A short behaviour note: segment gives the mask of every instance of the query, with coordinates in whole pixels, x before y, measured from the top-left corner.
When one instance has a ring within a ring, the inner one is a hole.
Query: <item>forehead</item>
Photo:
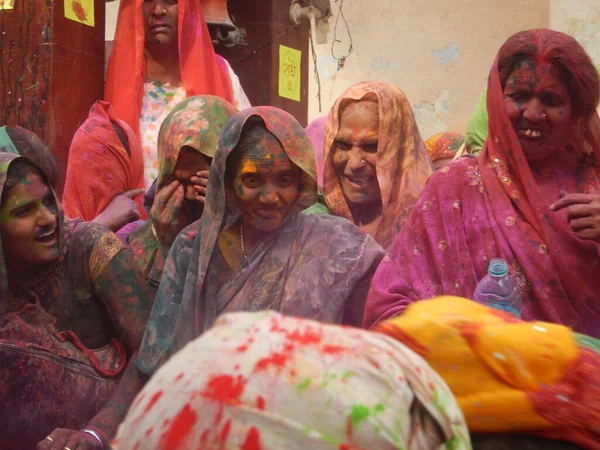
[[[5,199],[7,203],[12,202],[12,203],[19,202],[26,199],[45,197],[51,190],[41,176],[32,171],[29,171],[20,177],[20,181],[8,189]]]
[[[248,149],[241,155],[238,169],[245,172],[263,170],[271,170],[275,169],[282,170],[289,169],[295,166],[289,158],[279,140],[274,136],[269,134],[261,138],[256,145]]]
[[[547,87],[550,86],[558,88],[566,89],[566,87],[560,78],[560,72],[557,67],[547,62],[521,61],[514,67],[507,80],[507,84],[534,83]]]
[[[340,118],[340,133],[344,134],[348,133],[365,132],[378,133],[379,125],[379,113],[378,104],[376,101],[368,100],[362,100],[360,101],[352,102],[343,108]]]

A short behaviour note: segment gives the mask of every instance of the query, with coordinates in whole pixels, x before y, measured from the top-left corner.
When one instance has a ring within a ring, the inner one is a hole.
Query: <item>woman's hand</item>
[[[127,224],[139,219],[140,213],[137,203],[132,199],[144,193],[144,189],[133,189],[122,193],[114,197],[101,214],[92,221],[102,225],[115,232]]]
[[[104,450],[103,447],[95,437],[87,433],[74,430],[57,428],[47,437],[37,444],[37,450],[62,450],[66,449],[73,450]]]
[[[196,201],[201,204],[205,203],[206,194],[208,185],[209,169],[204,171],[200,171],[194,176],[190,178],[192,188],[192,192],[186,194],[186,199]]]
[[[184,207],[185,191],[184,187],[177,179],[157,192],[150,216],[157,238],[161,244],[167,247],[171,246],[177,236],[188,224],[187,216]]]
[[[593,194],[574,193],[566,195],[550,206],[551,211],[555,212],[567,207],[567,217],[570,227],[577,237],[582,239],[595,241],[596,243],[600,243],[600,196]]]

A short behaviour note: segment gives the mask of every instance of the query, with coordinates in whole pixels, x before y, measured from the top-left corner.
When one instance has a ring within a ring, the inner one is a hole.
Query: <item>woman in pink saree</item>
[[[461,158],[432,175],[410,218],[381,264],[373,280],[368,300],[364,325],[369,326],[402,313],[411,302],[443,294],[472,298],[477,284],[485,275],[491,258],[504,258],[519,278],[523,304],[522,315],[525,320],[540,320],[564,324],[579,332],[595,337],[600,337],[600,255],[600,193],[598,161],[600,148],[600,123],[596,110],[600,93],[600,79],[589,57],[575,39],[562,33],[544,29],[515,33],[502,47],[492,68],[488,85],[489,136],[478,159]]]

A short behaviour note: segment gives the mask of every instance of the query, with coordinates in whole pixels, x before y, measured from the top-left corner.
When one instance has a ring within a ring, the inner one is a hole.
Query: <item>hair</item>
[[[0,202],[0,208],[4,206],[8,193],[11,189],[13,187],[22,181],[25,176],[32,173],[41,177],[46,182],[46,177],[38,167],[31,161],[27,159],[21,159],[15,161],[10,164],[2,192],[2,196]]]
[[[588,116],[596,110],[600,97],[600,77],[591,59],[577,40],[566,34],[546,29],[523,31],[515,34],[506,41],[501,48],[498,55],[498,68],[500,80],[503,90],[511,73],[521,62],[528,61],[538,64],[544,62],[550,63],[558,69],[560,78],[565,85],[570,96],[574,115],[580,117]]]
[[[113,121],[111,121],[112,126],[116,134],[126,151],[128,156],[131,156],[131,150],[130,150],[128,138],[123,128]]]
[[[267,128],[263,119],[259,116],[250,116],[247,120],[242,129],[238,143],[227,159],[225,174],[225,180],[229,183],[235,178],[240,161],[243,155],[248,151],[258,146],[263,139],[269,136],[273,136]]]
[[[377,94],[373,92],[368,92],[361,98],[357,100],[350,98],[344,98],[340,103],[338,112],[338,116],[340,121],[342,116],[346,110],[350,105],[362,102],[369,103],[375,107],[378,113],[378,108],[379,100]]]
[[[52,152],[46,144],[35,134],[21,127],[6,127],[6,133],[13,143],[20,155],[28,158],[41,167],[50,185],[55,186],[57,179],[57,170],[56,161]]]

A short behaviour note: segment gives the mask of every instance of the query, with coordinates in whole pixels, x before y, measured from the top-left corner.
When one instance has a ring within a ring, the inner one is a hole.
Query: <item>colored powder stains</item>
[[[385,405],[381,403],[379,403],[375,405],[374,410],[375,413],[378,414],[384,411],[385,411]]]
[[[177,382],[181,380],[184,377],[184,373],[180,373],[175,379],[175,382]]]
[[[147,405],[144,410],[143,415],[147,414],[153,407],[163,395],[163,390],[156,392],[152,397]]]
[[[206,448],[205,447],[208,441],[208,437],[210,433],[210,429],[207,429],[202,432],[200,443],[202,444],[202,448]]]
[[[148,437],[151,435],[154,429],[155,428],[151,427],[145,432],[145,436]]]
[[[196,412],[191,408],[189,404],[186,404],[173,421],[171,426],[169,428],[161,437],[161,448],[170,450],[174,450],[181,447],[180,446],[185,440],[192,429],[198,418]]]
[[[241,353],[246,352],[248,349],[248,345],[242,345],[236,348],[236,352]]]
[[[240,404],[240,398],[244,390],[246,384],[246,380],[241,375],[236,378],[229,375],[218,375],[210,379],[206,388],[201,394],[204,397],[221,403],[234,404]]]
[[[369,415],[370,415],[370,411],[368,407],[364,405],[353,405],[352,408],[351,413],[349,417],[351,421],[352,427],[355,428],[362,422],[368,419]]]
[[[302,344],[308,345],[309,344],[315,344],[320,343],[322,338],[321,334],[311,329],[312,328],[308,328],[302,333],[298,330],[296,330],[292,333],[287,335],[287,338],[292,341]]]
[[[244,442],[240,448],[240,450],[261,450],[260,437],[260,433],[255,427],[251,427],[248,433]]]
[[[289,358],[289,354],[279,353],[274,353],[270,356],[262,359],[258,361],[255,367],[254,371],[257,372],[266,370],[268,367],[272,366],[280,370],[284,367]]]
[[[262,396],[258,396],[257,399],[257,408],[262,411],[265,409],[265,400]]]
[[[349,417],[347,418],[346,429],[346,437],[351,440],[353,437],[353,426],[351,417]]]
[[[328,354],[338,354],[342,353],[348,349],[345,348],[340,346],[332,345],[325,345],[322,350],[323,350],[323,353]]]
[[[225,447],[225,445],[229,436],[231,427],[231,419],[229,419],[225,424],[220,434],[219,438],[219,442],[222,447]]]
[[[300,391],[304,391],[305,390],[310,386],[312,382],[312,377],[311,379],[310,377],[305,379],[300,383],[298,384],[298,388]]]

